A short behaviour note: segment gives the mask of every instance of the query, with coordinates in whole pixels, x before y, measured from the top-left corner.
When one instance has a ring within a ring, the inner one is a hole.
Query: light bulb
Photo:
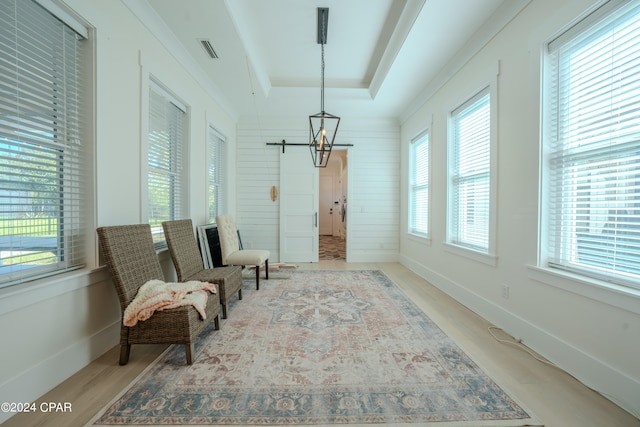
[[[320,146],[320,150],[323,151],[324,149],[325,137],[326,133],[326,129],[323,127],[322,126],[321,131]]]

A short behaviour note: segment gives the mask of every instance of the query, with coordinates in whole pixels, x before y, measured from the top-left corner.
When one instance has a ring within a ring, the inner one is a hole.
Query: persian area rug
[[[304,425],[330,424],[450,426],[513,426],[538,425],[528,411],[484,372],[381,271],[293,271],[287,280],[269,279],[256,292],[253,280],[245,280],[243,300],[232,302],[227,320],[221,320],[221,330],[207,329],[196,346],[196,357],[192,366],[185,365],[183,346],[172,346],[92,420],[93,425]]]

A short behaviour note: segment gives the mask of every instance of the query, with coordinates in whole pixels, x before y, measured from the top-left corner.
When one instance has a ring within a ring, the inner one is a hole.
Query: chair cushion
[[[262,265],[269,257],[271,253],[267,250],[238,250],[240,251],[233,252],[227,256],[226,263],[229,265]]]

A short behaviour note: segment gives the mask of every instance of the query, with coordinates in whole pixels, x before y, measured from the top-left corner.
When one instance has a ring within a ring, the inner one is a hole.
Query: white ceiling
[[[317,43],[317,7],[329,7],[328,34],[325,49],[325,111],[343,117],[400,118],[416,101],[417,97],[440,79],[487,41],[526,4],[529,0],[185,0],[146,0],[145,10],[139,7],[140,0],[123,0],[149,28],[158,32],[165,24],[175,36],[173,41],[183,52],[173,52],[183,60],[188,57],[187,65],[199,80],[207,79],[202,86],[213,88],[234,116],[306,116],[320,111],[321,45]],[[200,44],[201,39],[208,39],[220,58],[211,60]]]

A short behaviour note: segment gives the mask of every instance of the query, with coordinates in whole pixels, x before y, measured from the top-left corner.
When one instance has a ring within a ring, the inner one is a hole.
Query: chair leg
[[[269,279],[269,275],[268,260],[269,259],[265,260],[265,272],[266,278],[267,280]]]
[[[242,300],[242,289],[239,289],[238,294],[238,299],[241,300]]]
[[[195,352],[195,348],[194,343],[190,343],[190,344],[185,343],[185,345],[186,361],[188,365],[191,365],[193,361],[192,360],[192,356]]]
[[[256,289],[259,290],[259,285],[260,271],[260,267],[261,266],[257,265],[255,271],[256,269]]]
[[[222,303],[222,318],[225,319],[227,318],[227,305],[226,303]]]
[[[217,315],[214,319],[214,328],[215,330],[219,330],[220,328],[220,324],[219,317],[221,316]]]
[[[121,365],[125,365],[128,363],[130,352],[131,344],[121,344],[120,355],[119,364]]]

